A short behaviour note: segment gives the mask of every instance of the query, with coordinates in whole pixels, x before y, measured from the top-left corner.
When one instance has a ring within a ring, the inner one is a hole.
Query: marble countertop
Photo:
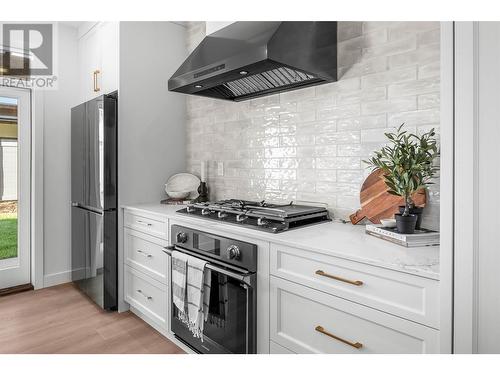
[[[275,234],[199,218],[175,213],[184,206],[164,205],[157,203],[129,205],[121,207],[157,214],[191,223],[208,231],[210,228],[260,239],[274,243],[308,250],[402,272],[432,279],[439,280],[439,246],[407,248],[366,234],[363,225],[344,224],[339,222],[328,222]]]

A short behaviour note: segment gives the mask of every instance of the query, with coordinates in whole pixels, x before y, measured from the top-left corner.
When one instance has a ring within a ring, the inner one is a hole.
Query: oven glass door
[[[209,308],[203,334],[204,338],[203,342],[198,338],[194,338],[192,334],[178,318],[178,308],[172,303],[172,331],[180,338],[199,352],[208,354],[233,353],[237,354],[254,353],[255,349],[253,344],[254,329],[252,321],[254,320],[254,291],[252,287],[234,278],[217,271],[211,269],[211,287]]]

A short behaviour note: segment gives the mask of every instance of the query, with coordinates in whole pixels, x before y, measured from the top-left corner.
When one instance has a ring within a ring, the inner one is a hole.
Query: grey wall
[[[59,24],[58,67],[58,90],[48,90],[43,93],[43,120],[44,132],[43,136],[44,150],[43,172],[44,186],[44,197],[43,201],[44,211],[43,217],[44,249],[44,286],[70,281],[71,269],[70,232],[70,201],[71,197],[70,154],[70,109],[77,104],[78,85],[77,64],[77,29]]]
[[[213,199],[234,198],[280,201],[301,200],[327,202],[335,216],[346,217],[359,207],[359,188],[368,172],[361,161],[384,144],[384,133],[405,122],[409,131],[421,133],[433,127],[439,129],[440,101],[440,22],[338,22],[338,55],[339,77],[337,82],[237,103],[190,96],[187,103],[188,113],[188,170],[198,175],[200,160],[209,160],[209,185]],[[431,228],[439,228],[439,184],[431,190],[423,224]],[[193,50],[205,34],[205,23],[199,22],[189,24],[187,44],[189,50]],[[224,162],[225,176],[217,176],[217,162]]]
[[[187,54],[185,43],[185,27],[168,22],[120,22],[119,130],[119,205],[143,202],[158,202],[165,197],[164,184],[171,175],[185,170],[185,145],[186,141],[185,128],[186,105],[184,96],[168,92],[167,83],[170,77],[184,60]],[[122,232],[119,236],[120,261],[122,254]],[[122,297],[122,290],[120,290],[120,308],[124,308]],[[120,212],[120,231],[123,213]],[[119,277],[122,281],[121,269]]]

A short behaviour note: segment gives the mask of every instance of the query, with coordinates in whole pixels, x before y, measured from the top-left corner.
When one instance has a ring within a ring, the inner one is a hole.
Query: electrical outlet
[[[224,174],[224,163],[222,162],[218,162],[217,165],[217,175],[219,176],[223,176]]]

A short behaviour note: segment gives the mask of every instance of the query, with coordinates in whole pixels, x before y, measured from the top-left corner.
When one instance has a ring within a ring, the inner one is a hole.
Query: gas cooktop
[[[209,220],[214,220],[231,224],[243,226],[272,233],[276,233],[313,224],[330,221],[328,211],[323,207],[295,204],[291,202],[287,204],[274,204],[263,201],[260,202],[232,199],[213,202],[206,202],[189,204],[187,208],[182,209],[176,212],[183,214],[200,217]]]

